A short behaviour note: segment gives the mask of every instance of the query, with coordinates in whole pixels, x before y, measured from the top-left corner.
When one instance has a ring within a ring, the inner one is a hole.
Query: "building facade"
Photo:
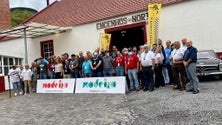
[[[113,17],[85,23],[73,25],[71,31],[67,32],[43,37],[33,38],[28,38],[28,62],[29,64],[38,57],[43,56],[55,55],[59,56],[65,52],[71,54],[73,53],[78,54],[79,51],[87,52],[88,50],[93,51],[99,46],[100,34],[103,33],[112,33],[112,40],[111,45],[116,45],[120,49],[125,46],[137,46],[143,44],[147,42],[147,11],[148,10],[144,9],[136,12],[131,12],[126,14],[120,15]],[[222,25],[222,17],[218,14],[222,12],[221,4],[222,6],[222,1],[202,0],[185,0],[185,1],[168,5],[163,6],[161,11],[159,36],[163,41],[164,46],[166,40],[171,40],[172,42],[186,38],[192,40],[194,45],[199,50],[204,50],[209,49],[214,50],[217,52],[222,52],[222,48],[220,45],[220,38],[222,31],[221,27]],[[8,41],[4,41],[0,42],[0,54],[2,61],[1,68],[2,66],[2,74],[7,76],[7,69],[4,63],[4,57],[9,57],[13,58],[13,63],[17,63],[15,61],[24,58],[24,41],[22,38]],[[55,2],[43,11],[38,13],[36,17],[35,16],[37,22],[40,17],[43,12],[50,12],[46,9],[54,6],[58,6]],[[9,62],[8,68],[12,63]],[[27,21],[35,21],[31,19]],[[38,21],[43,24],[43,21]],[[7,85],[7,78],[5,81]],[[20,64],[19,60],[18,64]]]

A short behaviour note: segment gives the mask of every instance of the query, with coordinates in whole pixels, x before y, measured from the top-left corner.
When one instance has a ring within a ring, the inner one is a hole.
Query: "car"
[[[221,79],[222,77],[222,60],[219,59],[216,54],[214,50],[201,50],[203,51],[198,51],[197,56],[197,61],[196,70],[197,74],[199,77],[208,76],[212,76],[216,75],[220,76]]]

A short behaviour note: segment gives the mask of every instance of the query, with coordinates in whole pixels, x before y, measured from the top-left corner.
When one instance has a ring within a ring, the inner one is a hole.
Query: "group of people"
[[[31,68],[29,68],[29,65],[25,65],[25,69],[22,65],[18,69],[15,64],[9,72],[13,85],[13,90],[16,96],[17,94],[16,88],[18,88],[18,93],[21,94],[31,93],[33,87],[35,91],[36,88],[37,79],[53,79],[72,78],[95,77],[125,76],[126,76],[128,85],[129,91],[138,91],[141,89],[152,92],[154,88],[165,87],[166,84],[171,84],[175,90],[186,90],[186,83],[190,82],[191,89],[187,91],[191,91],[195,94],[199,93],[199,88],[198,86],[199,82],[196,73],[197,49],[192,46],[192,41],[188,40],[184,38],[182,41],[182,47],[179,41],[175,41],[172,45],[170,40],[166,41],[166,48],[164,48],[160,39],[159,38],[158,44],[153,44],[152,47],[145,44],[140,46],[137,52],[137,47],[129,48],[123,48],[121,52],[114,45],[112,52],[101,50],[98,48],[92,53],[88,50],[85,55],[80,50],[79,55],[72,54],[70,59],[68,53],[65,53],[60,56],[50,56],[47,60],[41,57],[38,62],[33,62]]]

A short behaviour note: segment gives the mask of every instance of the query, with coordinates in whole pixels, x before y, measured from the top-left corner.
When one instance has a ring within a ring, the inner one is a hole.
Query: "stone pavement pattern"
[[[206,125],[212,124],[215,125],[222,125],[222,81],[215,81],[201,82],[201,93],[194,95],[192,93],[180,92],[176,90],[172,90],[169,86],[165,88],[158,89],[151,93],[142,91],[136,92],[132,92],[126,95],[98,94],[75,94],[77,95],[69,94],[36,94],[14,97],[11,99],[0,100],[0,125]]]

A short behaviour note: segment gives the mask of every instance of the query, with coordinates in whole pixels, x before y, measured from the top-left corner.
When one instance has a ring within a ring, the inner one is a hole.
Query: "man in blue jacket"
[[[187,75],[190,82],[191,88],[191,89],[187,91],[192,92],[194,93],[192,94],[198,94],[199,92],[199,82],[196,71],[197,54],[197,50],[196,48],[192,46],[192,41],[190,40],[188,40],[186,44],[187,46],[187,48],[184,54],[183,60],[184,66],[185,66]]]

